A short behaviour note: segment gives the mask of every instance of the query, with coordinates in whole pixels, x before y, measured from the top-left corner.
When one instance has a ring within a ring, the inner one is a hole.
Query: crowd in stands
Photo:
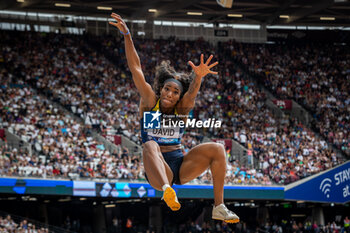
[[[194,111],[194,117],[205,120],[211,117],[223,120],[222,128],[201,134],[218,138],[233,138],[252,150],[254,154],[260,161],[262,173],[267,174],[274,182],[286,184],[329,168],[339,163],[337,156],[328,146],[325,140],[316,137],[312,130],[306,127],[295,119],[285,116],[281,119],[276,119],[266,106],[264,93],[258,90],[254,84],[243,77],[243,72],[236,68],[230,54],[219,53],[221,57],[217,57],[220,64],[218,69],[221,73],[221,77],[210,76],[206,77],[196,100]],[[197,62],[196,58],[202,53],[214,53],[213,46],[201,40],[193,42],[185,42],[173,39],[169,41],[160,40],[136,42],[141,59],[141,63],[145,65],[146,74],[150,75],[152,81],[152,73],[147,72],[155,69],[157,58],[166,59],[172,58],[172,63],[177,70],[186,70],[186,61],[193,59]],[[119,40],[104,38],[104,44],[112,47],[111,51],[116,51],[116,48],[121,47]],[[249,179],[253,176],[247,176],[243,173],[243,179]],[[258,177],[254,176],[255,180],[251,182],[255,183]]]
[[[249,71],[255,74],[266,87],[270,88],[277,98],[282,99],[294,99],[312,113],[315,119],[314,125],[321,134],[345,153],[350,154],[350,55],[350,51],[349,46],[345,45],[325,44],[285,44],[271,45],[261,44],[257,45],[241,44],[230,42],[222,44],[222,50],[231,52],[226,55],[235,59],[245,65]]]
[[[2,87],[0,91],[2,98],[0,102],[1,108],[1,121],[3,126],[26,142],[31,143],[38,152],[45,155],[44,161],[39,159],[36,155],[29,156],[28,154],[18,152],[16,148],[11,151],[3,152],[4,147],[0,156],[4,157],[2,162],[8,164],[0,168],[4,174],[9,175],[42,176],[51,176],[60,175],[73,178],[77,176],[82,177],[98,177],[119,178],[136,174],[134,170],[140,170],[139,163],[134,163],[131,170],[126,174],[122,168],[124,163],[115,157],[105,148],[103,143],[97,141],[84,131],[84,126],[78,122],[72,117],[61,109],[54,107],[46,98],[36,94],[34,90],[27,86],[21,83],[16,83],[9,77],[6,81],[5,73],[1,75]]]
[[[36,225],[35,225],[31,223],[26,220],[23,220],[19,222],[15,222],[10,215],[9,215],[2,217],[1,215],[0,218],[0,232],[3,233],[49,233],[49,229],[47,228],[41,227],[43,228],[37,228]]]
[[[115,129],[118,133],[122,133],[138,142],[139,125],[138,116],[138,104],[139,98],[137,92],[130,79],[124,66],[118,67],[112,64],[102,55],[97,54],[86,42],[82,41],[80,36],[52,34],[27,34],[17,39],[19,41],[12,42],[14,46],[8,46],[5,56],[5,60],[10,60],[18,76],[22,76],[28,83],[32,83],[38,89],[83,119],[86,126],[98,129],[102,132]],[[4,38],[8,40],[13,40],[13,37]],[[31,48],[30,50],[23,48]]]
[[[224,232],[228,233],[232,232],[247,233],[307,233],[339,233],[343,232],[347,232],[345,228],[338,225],[335,221],[326,223],[328,225],[324,225],[318,224],[315,220],[312,224],[311,221],[305,221],[304,223],[293,220],[289,221],[283,220],[280,223],[267,221],[264,225],[258,226],[255,229],[250,226],[250,227],[244,222],[240,222],[234,225],[221,222],[212,223],[208,222],[204,222],[201,224],[195,223],[194,221],[190,221],[180,226],[180,232],[191,232],[195,233],[206,232]]]
[[[260,223],[256,222],[248,224],[243,220],[236,224],[229,224],[222,221],[205,221],[199,217],[195,222],[191,218],[187,221],[177,225],[167,224],[162,227],[164,232],[192,232],[194,233],[219,232],[257,233],[344,233],[349,231],[349,220],[347,216],[341,221],[328,221],[324,226],[316,221],[311,221],[311,217],[301,221],[294,219],[274,221],[267,220],[265,223]],[[37,226],[32,222],[17,216],[17,218],[8,215],[0,216],[0,233],[46,233],[51,232],[46,226]],[[117,233],[126,230],[129,232],[156,232],[154,227],[145,225],[139,222],[137,218],[131,217],[123,220],[114,217],[111,224],[108,228],[108,232]],[[76,232],[80,232],[82,227],[80,223],[80,219],[70,220],[68,215],[62,226],[64,229]]]
[[[203,120],[212,117],[223,120],[223,125],[220,130],[209,132],[211,137],[226,138],[233,138],[240,142],[248,148],[252,148],[255,155],[259,158],[262,170],[278,183],[288,183],[332,167],[339,163],[335,153],[330,149],[325,141],[316,137],[314,133],[295,119],[290,119],[286,116],[281,119],[276,119],[265,105],[265,95],[257,89],[254,84],[244,79],[241,71],[234,68],[233,61],[225,54],[220,61],[219,70],[224,74],[219,78],[213,76],[207,77],[197,98],[194,113],[195,117]],[[152,73],[146,73],[155,68],[157,57],[172,59],[175,69],[186,70],[183,64],[188,60],[198,57],[202,51],[209,53],[213,52],[212,46],[201,40],[194,42],[183,42],[176,40],[169,42],[163,40],[150,42],[146,40],[137,44],[142,63],[145,64],[146,74],[150,75],[152,81]],[[117,47],[122,47],[117,40],[105,39],[104,44],[112,47],[111,51],[116,51]]]
[[[178,232],[183,233],[187,232],[198,233],[213,233],[222,232],[229,233],[233,232],[237,233],[341,233],[348,232],[349,228],[340,222],[333,221],[331,222],[327,222],[324,226],[316,221],[311,221],[309,216],[306,220],[295,219],[272,221],[268,220],[264,223],[252,222],[248,223],[242,220],[236,224],[229,224],[222,221],[204,221],[203,219],[199,218],[195,221],[190,218],[183,223],[175,225],[167,224],[163,225],[163,232]],[[133,232],[145,232],[149,233],[156,232],[155,228],[142,225],[135,219],[134,219],[129,229]],[[123,221],[120,219],[115,218],[112,223],[117,222],[117,224],[113,224],[111,232],[116,233],[123,232],[123,228],[127,221]],[[128,220],[134,218],[128,218]]]
[[[0,175],[7,176],[20,176],[44,178],[54,177],[57,178],[69,178],[73,179],[80,178],[104,178],[117,179],[140,180],[145,180],[143,172],[143,166],[138,155],[130,156],[126,148],[110,153],[107,151],[100,155],[85,155],[85,158],[76,156],[66,158],[64,155],[61,159],[56,156],[50,158],[34,155],[30,156],[26,151],[18,150],[15,148],[12,149],[5,145],[0,146]]]
[[[286,115],[281,118],[275,117],[267,107],[265,103],[266,98],[263,92],[259,91],[253,83],[241,78],[241,74],[236,72],[236,75],[226,78],[231,79],[231,83],[224,84],[222,89],[213,81],[214,90],[218,90],[219,94],[214,95],[223,99],[223,103],[213,108],[215,103],[210,104],[210,100],[209,96],[204,96],[206,91],[199,96],[199,111],[197,108],[199,118],[207,119],[219,113],[223,119],[223,125],[219,131],[214,136],[226,138],[232,138],[239,142],[247,148],[253,151],[254,156],[259,159],[260,167],[265,175],[267,173],[273,182],[278,183],[286,184],[319,172],[337,165],[339,161],[335,153],[330,149],[325,141],[315,136],[312,130],[306,127],[295,119],[290,118]],[[261,174],[257,176],[254,174],[252,182],[255,183],[259,182],[257,178],[262,177]],[[252,176],[244,176],[242,177],[248,179]],[[220,111],[215,112],[215,109],[220,109]]]
[[[142,163],[132,164],[129,156],[123,159],[104,149],[102,145],[83,133],[82,129],[96,128],[103,133],[114,130],[127,136],[135,142],[139,142],[139,119],[138,106],[139,98],[126,65],[123,43],[120,38],[104,37],[94,37],[92,43],[113,57],[117,65],[113,64],[97,49],[93,49],[87,42],[87,37],[55,34],[20,33],[16,36],[2,32],[3,43],[1,56],[6,63],[7,70],[1,73],[2,111],[5,115],[1,120],[13,132],[40,148],[48,158],[44,165],[39,162],[31,161],[38,167],[47,166],[58,169],[60,175],[78,174],[79,177],[136,178],[142,179],[141,169]],[[275,183],[286,184],[334,166],[341,162],[324,140],[319,138],[309,129],[296,120],[285,116],[280,119],[275,118],[265,104],[266,97],[253,82],[248,81],[242,71],[236,68],[231,56],[239,53],[244,61],[244,54],[249,60],[254,54],[248,49],[246,55],[244,49],[237,51],[236,45],[227,43],[225,48],[229,51],[215,56],[219,63],[220,77],[210,75],[203,81],[201,90],[198,95],[193,113],[195,118],[204,120],[211,118],[222,120],[221,129],[195,130],[188,131],[183,138],[184,153],[202,141],[203,135],[213,138],[232,138],[239,142],[253,153],[260,163],[260,169],[249,169],[239,165],[237,161],[229,164],[227,183],[254,184],[268,184]],[[192,60],[196,64],[201,54],[217,54],[215,47],[200,39],[193,42],[174,40],[134,40],[139,53],[146,79],[150,82],[154,80],[155,67],[163,60],[170,60],[177,71],[189,71],[188,60]],[[26,85],[30,83],[38,92],[46,94],[49,98],[59,103],[84,120],[83,126],[61,110],[57,109]],[[198,178],[204,182],[209,182],[211,172],[207,171]],[[134,170],[126,175],[121,174],[122,168]],[[32,166],[27,164],[16,161],[16,166]],[[22,82],[13,82],[12,77],[21,78]]]

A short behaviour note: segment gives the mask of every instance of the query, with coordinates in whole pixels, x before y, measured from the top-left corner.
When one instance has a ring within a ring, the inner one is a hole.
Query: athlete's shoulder
[[[158,105],[159,107],[159,99],[155,99],[154,102],[150,103],[148,103],[142,98],[141,97],[139,107],[140,113],[142,116],[143,112],[148,111],[154,111],[153,109]]]

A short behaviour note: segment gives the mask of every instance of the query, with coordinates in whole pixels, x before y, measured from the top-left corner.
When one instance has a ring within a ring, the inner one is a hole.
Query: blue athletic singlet
[[[141,132],[142,142],[144,143],[148,141],[152,140],[163,146],[166,145],[177,145],[181,143],[181,139],[183,135],[184,131],[184,128],[179,126],[175,127],[165,127],[167,128],[162,127],[159,129],[144,129],[143,118],[140,120],[141,128]],[[160,112],[160,99],[158,99],[156,105],[149,111],[155,111],[159,110]],[[175,118],[178,115],[176,109],[175,110],[174,114]],[[161,122],[163,118],[161,114]]]

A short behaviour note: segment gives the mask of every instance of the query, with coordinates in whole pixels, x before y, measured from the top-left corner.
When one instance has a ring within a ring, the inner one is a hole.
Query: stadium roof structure
[[[104,0],[100,1],[92,0],[75,0],[71,1],[63,0],[0,0],[0,10],[7,10],[46,13],[66,14],[80,16],[107,17],[111,11],[118,13],[122,16],[130,19],[163,20],[194,22],[223,23],[257,24],[276,25],[292,25],[343,26],[345,27],[350,26],[350,4],[349,0],[249,0],[234,0],[232,8],[226,8],[222,7],[214,0],[112,0]]]

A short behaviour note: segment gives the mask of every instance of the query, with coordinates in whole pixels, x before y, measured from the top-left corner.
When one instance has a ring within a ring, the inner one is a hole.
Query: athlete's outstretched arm
[[[197,66],[194,65],[192,61],[187,62],[192,68],[195,74],[195,77],[192,81],[188,90],[184,95],[180,102],[178,103],[177,108],[181,113],[182,114],[186,114],[194,107],[195,103],[195,99],[197,95],[201,85],[201,81],[203,77],[210,73],[211,74],[218,74],[218,72],[213,71],[209,70],[218,64],[218,62],[216,62],[210,65],[209,64],[213,57],[213,55],[210,55],[210,56],[206,62],[204,62],[204,56],[202,53],[200,59],[200,64]]]
[[[153,106],[156,100],[156,96],[150,85],[145,81],[144,75],[142,71],[140,59],[134,46],[131,35],[128,28],[126,24],[123,20],[118,14],[112,13],[110,16],[118,22],[108,22],[112,25],[118,28],[120,32],[124,35],[125,49],[127,60],[128,66],[132,74],[133,80],[142,98],[148,106]]]

